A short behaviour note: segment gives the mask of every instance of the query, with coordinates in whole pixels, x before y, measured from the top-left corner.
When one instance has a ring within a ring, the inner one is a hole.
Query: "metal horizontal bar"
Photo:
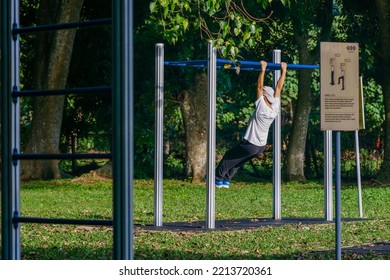
[[[306,69],[318,69],[320,68],[319,65],[299,64],[287,64],[287,69],[295,70]],[[259,62],[249,61],[239,61],[238,64],[242,70],[243,68],[249,67],[259,70],[261,69],[260,64]],[[280,63],[267,63],[267,69],[270,69],[275,70],[280,69]]]
[[[111,93],[113,87],[109,86],[101,86],[99,87],[94,87],[72,88],[66,89],[44,90],[30,90],[14,91],[12,94],[13,97],[20,97],[41,96],[66,95],[71,94],[93,93]]]
[[[207,66],[207,60],[189,60],[187,61],[165,61],[164,63],[165,65],[178,66]]]
[[[217,68],[221,69],[225,69],[234,70],[238,67],[240,67],[240,70],[256,71],[260,71],[261,67],[259,62],[253,61],[233,61],[225,59],[217,59]],[[188,61],[166,61],[163,63],[167,66],[186,67],[194,67],[201,68],[199,67],[208,68],[207,60],[190,60]],[[287,64],[287,69],[293,70],[310,69],[319,69],[320,67],[319,65],[301,64]],[[280,69],[280,63],[267,63],[267,70],[275,70]]]
[[[59,159],[57,160],[66,159],[111,159],[113,154],[109,153],[87,153],[85,154],[13,154],[12,156],[12,160],[46,160]]]
[[[83,27],[90,27],[95,26],[108,25],[112,22],[111,18],[108,18],[104,19],[90,20],[75,22],[63,23],[51,24],[47,25],[35,26],[24,27],[14,28],[12,31],[13,35],[22,34],[45,31],[59,30]]]
[[[170,66],[187,67],[207,67],[208,64],[207,60],[189,60],[187,61],[166,61],[165,60],[164,65]]]
[[[19,223],[29,223],[48,224],[52,224],[83,225],[91,225],[108,226],[112,226],[114,221],[110,220],[93,220],[73,219],[51,218],[47,218],[25,217],[15,217],[11,220],[14,224]]]

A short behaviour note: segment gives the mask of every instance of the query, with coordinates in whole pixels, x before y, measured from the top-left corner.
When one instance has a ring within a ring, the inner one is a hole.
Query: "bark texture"
[[[184,119],[186,138],[186,173],[187,177],[192,178],[193,183],[203,180],[206,171],[207,155],[207,105],[208,79],[206,73],[198,73],[196,75],[194,83],[190,90],[182,92],[181,101],[181,108]]]
[[[38,39],[35,74],[35,89],[58,89],[65,88],[69,69],[76,29],[45,32],[41,32],[37,33]],[[52,96],[48,97],[34,97],[32,123],[27,144],[24,153],[44,153],[50,154],[59,153],[59,144],[64,104],[65,96]],[[57,23],[78,21],[83,4],[83,0],[41,0],[39,8],[38,25]],[[23,161],[21,167],[21,178],[24,180],[61,178],[60,170],[58,166],[58,160],[30,160],[28,161]]]

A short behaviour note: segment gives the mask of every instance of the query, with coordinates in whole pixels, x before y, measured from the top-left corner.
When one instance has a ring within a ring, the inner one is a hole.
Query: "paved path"
[[[390,255],[390,239],[389,241],[373,243],[371,244],[366,244],[359,246],[343,247],[342,250],[343,253],[350,253],[365,254],[372,253],[384,255]]]
[[[324,224],[335,223],[332,221],[327,221],[322,218],[285,218],[280,220],[276,220],[271,218],[254,218],[250,219],[228,220],[215,220],[215,229],[206,229],[206,221],[181,222],[164,223],[162,227],[157,227],[153,225],[134,225],[138,228],[148,230],[158,230],[181,231],[200,231],[225,230],[252,229],[265,226],[280,226],[288,224],[294,224],[298,227],[305,224]],[[371,244],[360,245],[362,246],[342,247],[342,253],[350,253],[365,254],[370,253],[390,255],[390,240]],[[343,219],[343,222],[361,221],[364,219]]]
[[[272,218],[252,218],[250,219],[219,220],[215,220],[215,229],[206,229],[206,221],[180,222],[174,222],[164,223],[162,227],[157,227],[153,225],[135,225],[138,227],[148,230],[160,230],[183,231],[197,231],[220,230],[229,230],[250,229],[262,227],[267,226],[280,226],[288,224],[294,224],[298,227],[305,224],[329,224],[334,222],[332,221],[327,221],[322,218],[284,218],[280,220],[276,220]],[[342,222],[357,221],[361,221],[364,219],[343,219]]]

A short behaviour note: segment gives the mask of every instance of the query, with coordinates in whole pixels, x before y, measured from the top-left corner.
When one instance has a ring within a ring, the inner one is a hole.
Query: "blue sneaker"
[[[224,186],[224,182],[222,181],[216,180],[215,183],[215,187],[218,188],[223,188]]]
[[[227,188],[231,187],[230,186],[230,182],[228,181],[223,181],[222,187]]]

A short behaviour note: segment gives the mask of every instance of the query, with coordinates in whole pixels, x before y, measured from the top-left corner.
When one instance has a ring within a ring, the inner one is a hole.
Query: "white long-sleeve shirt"
[[[265,146],[267,142],[268,135],[269,129],[272,123],[276,117],[279,113],[280,109],[280,98],[278,97],[275,98],[275,102],[273,103],[271,108],[267,105],[264,99],[264,94],[257,101],[256,99],[255,105],[256,109],[252,115],[244,137],[244,139],[257,146]]]

